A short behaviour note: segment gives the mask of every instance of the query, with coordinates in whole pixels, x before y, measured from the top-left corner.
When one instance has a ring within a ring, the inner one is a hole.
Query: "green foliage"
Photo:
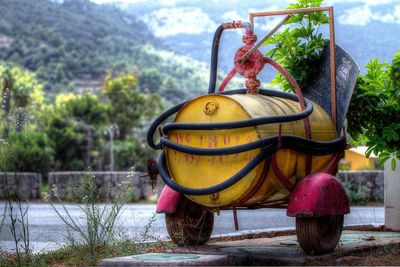
[[[356,85],[347,116],[348,120],[348,131],[356,144],[365,143],[369,148],[366,153],[367,158],[373,152],[379,156],[382,163],[391,158],[391,167],[395,168],[395,158],[400,159],[400,50],[395,56],[391,65],[384,63],[379,63],[377,59],[371,60],[367,67],[367,74],[359,77]],[[266,54],[272,57],[294,76],[301,87],[307,86],[309,79],[320,70],[316,68],[326,41],[318,31],[321,25],[329,23],[327,15],[321,12],[295,14],[286,22],[291,25],[280,33],[276,34],[266,41],[265,45],[271,44],[276,45]],[[298,0],[298,2],[289,5],[288,9],[316,7],[320,6],[323,0]],[[278,84],[285,92],[294,90],[289,83],[279,72],[271,84]]]
[[[97,204],[99,200],[99,191],[96,182],[96,178],[93,174],[83,177],[79,185],[73,187],[74,195],[77,196],[80,203],[78,207],[83,212],[82,216],[76,217],[72,214],[70,209],[57,197],[57,201],[61,208],[50,201],[50,203],[60,219],[61,219],[66,229],[68,236],[67,235],[68,246],[75,249],[76,251],[80,248],[86,248],[87,254],[83,256],[90,265],[95,265],[99,259],[100,250],[105,247],[113,248],[117,246],[122,242],[117,239],[123,237],[126,243],[128,240],[121,225],[118,224],[118,219],[127,197],[128,185],[127,181],[122,182],[119,188],[120,192],[111,202],[101,205]],[[80,223],[83,217],[85,223]],[[56,187],[53,192],[57,192]]]
[[[161,99],[157,94],[147,94],[138,92],[138,81],[134,73],[120,73],[114,76],[110,71],[106,76],[103,83],[103,90],[104,94],[109,100],[109,106],[108,113],[111,123],[114,123],[118,125],[120,130],[120,138],[123,140],[127,138],[129,134],[132,134],[133,129],[142,127],[143,123],[156,114],[159,113],[162,108]]]
[[[359,205],[366,204],[367,200],[366,202],[365,192],[362,189],[361,187],[355,188],[353,188],[349,182],[345,182],[343,185],[345,189],[346,193],[349,198],[351,206],[352,205]]]
[[[322,12],[313,12],[311,13],[304,13],[292,15],[286,23],[291,25],[281,32],[276,34],[267,40],[263,45],[275,45],[272,49],[268,51],[266,55],[270,56],[285,68],[296,80],[299,84],[301,88],[306,86],[313,75],[319,71],[316,67],[321,55],[322,51],[326,44],[326,41],[319,32],[319,26],[329,23],[328,16]],[[324,0],[300,0],[296,3],[290,4],[287,9],[291,9],[315,7],[319,7]],[[293,88],[283,75],[278,73],[272,82],[273,85],[279,85],[284,91],[293,91]]]
[[[51,170],[53,159],[52,160],[53,150],[49,145],[49,141],[46,136],[42,133],[27,131],[15,132],[10,133],[6,141],[4,139],[0,145],[1,163],[0,170],[3,172],[38,172],[44,174]]]
[[[61,4],[46,0],[31,1],[27,0],[2,0],[2,9],[0,9],[0,32],[12,38],[11,46],[1,51],[0,58],[23,65],[29,69],[33,70],[43,66],[46,71],[41,72],[41,77],[51,84],[58,83],[62,84],[73,78],[98,78],[102,74],[112,59],[128,54],[132,54],[136,51],[139,44],[149,42],[154,42],[154,38],[148,31],[142,22],[137,21],[135,17],[126,15],[116,8],[97,5],[87,0],[71,1],[65,1]]]
[[[44,98],[43,87],[41,83],[37,80],[35,75],[31,72],[24,70],[19,67],[6,64],[0,64],[0,88],[2,93],[1,98],[4,103],[5,90],[8,89],[10,96],[10,106],[16,108],[28,108],[32,112],[39,111],[44,103]]]
[[[384,63],[379,63],[377,58],[372,60],[366,65],[367,73],[358,77],[357,84],[353,94],[348,113],[348,131],[353,139],[355,144],[365,143],[369,148],[366,153],[367,157],[372,153],[379,155],[381,165],[390,158],[392,168],[395,169],[395,158],[400,161],[400,84],[399,80],[400,66],[400,49],[399,52],[395,55],[391,65]]]
[[[47,111],[46,124],[45,130],[51,141],[54,149],[55,170],[82,170],[86,168],[94,168],[96,165],[101,153],[101,146],[102,128],[106,123],[106,106],[100,102],[99,98],[91,94],[78,95],[70,94],[59,94],[56,99],[56,103],[54,107],[49,107]]]
[[[153,155],[152,151],[148,149],[147,145],[140,141],[136,138],[131,137],[131,138],[122,141],[120,140],[115,141],[114,145],[115,161],[115,169],[120,170],[126,170],[135,165],[135,170],[140,171],[147,171],[146,167],[147,165],[147,160]]]
[[[131,65],[136,65],[140,72],[140,87],[152,91],[158,91],[160,84],[168,77],[173,77],[175,89],[181,91],[180,101],[186,97],[195,95],[200,91],[205,92],[207,85],[208,66],[187,57],[181,56],[165,50],[165,46],[155,38],[145,24],[132,15],[110,5],[98,5],[88,0],[73,0],[61,1],[41,0],[1,0],[0,17],[0,34],[6,41],[0,52],[0,59],[12,63],[22,66],[29,70],[37,72],[37,76],[45,85],[47,91],[57,92],[65,90],[65,86],[72,86],[90,81],[100,81],[109,69],[117,71],[126,71]]]
[[[95,126],[104,124],[106,120],[106,106],[100,100],[97,96],[90,93],[87,93],[82,95],[68,94],[58,94],[56,100],[56,108],[55,112],[60,112],[62,116],[66,117],[70,117],[76,120],[76,121]]]
[[[143,89],[147,89],[151,92],[155,92],[159,91],[159,89],[162,83],[162,79],[160,75],[158,70],[154,68],[147,68],[140,72],[139,76],[140,86]]]

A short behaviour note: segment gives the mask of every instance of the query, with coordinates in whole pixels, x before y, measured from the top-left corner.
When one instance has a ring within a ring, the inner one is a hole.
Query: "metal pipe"
[[[287,10],[271,11],[259,12],[255,12],[249,13],[249,21],[253,26],[254,28],[254,20],[253,22],[254,17],[270,16],[279,15],[287,15],[301,13],[307,13],[323,11],[329,11],[330,8],[334,8],[331,6],[327,6],[325,7],[317,7],[309,8],[293,9]]]
[[[232,208],[234,221],[235,229],[236,230],[238,230],[239,229],[238,220],[237,212],[236,207],[234,207]]]
[[[335,57],[336,59],[335,52],[335,42],[334,21],[334,14],[333,7],[329,7],[329,21],[330,26],[329,30],[330,34],[330,58],[331,80],[331,104],[332,120],[334,124],[335,125],[336,125],[337,117],[336,88],[336,74]]]
[[[336,126],[337,116],[337,108],[336,85],[336,79],[335,48],[335,43],[334,20],[334,15],[333,6],[326,6],[324,7],[317,7],[309,8],[293,9],[287,10],[273,11],[257,12],[249,13],[249,20],[250,24],[254,26],[254,17],[272,16],[279,15],[288,15],[300,13],[323,12],[328,12],[329,16],[329,22],[330,44],[330,53],[331,89],[331,106],[332,120]]]
[[[253,27],[249,22],[233,21],[231,22],[223,23],[219,26],[215,32],[213,39],[211,55],[211,60],[210,73],[208,93],[209,94],[215,93],[216,85],[217,74],[218,60],[218,53],[220,41],[223,31],[227,29],[231,29],[244,28],[247,32],[251,32],[253,31]]]
[[[287,21],[290,17],[290,15],[286,15],[282,21],[281,21],[268,33],[255,45],[247,52],[246,53],[243,57],[238,60],[239,63],[244,63],[245,60],[255,51],[269,38]]]

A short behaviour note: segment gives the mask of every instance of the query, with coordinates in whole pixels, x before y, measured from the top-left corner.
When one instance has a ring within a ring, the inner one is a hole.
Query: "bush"
[[[95,168],[100,155],[102,142],[102,127],[107,123],[106,118],[106,106],[100,102],[99,98],[92,94],[77,95],[71,94],[59,94],[56,99],[56,103],[53,109],[48,111],[46,130],[49,137],[52,141],[52,145],[54,149],[55,170],[83,170],[86,168]]]
[[[369,147],[366,153],[367,158],[372,152],[379,156],[381,165],[390,158],[392,168],[395,169],[396,159],[400,160],[400,50],[395,56],[391,65],[384,63],[379,63],[378,59],[371,60],[366,66],[367,74],[359,76],[350,104],[347,116],[348,122],[348,131],[352,138],[355,145],[363,144]],[[276,46],[266,53],[272,57],[294,76],[301,87],[307,86],[308,81],[318,69],[316,68],[326,41],[318,31],[320,26],[329,22],[327,15],[321,12],[312,12],[292,15],[286,24],[291,24],[286,29],[270,38],[266,41],[265,45],[272,44]],[[298,0],[298,2],[289,5],[288,9],[315,7],[320,6],[324,0]],[[278,84],[284,91],[294,91],[284,76],[278,73],[271,84]]]
[[[68,246],[75,249],[77,253],[84,248],[85,252],[81,257],[86,258],[90,265],[96,265],[101,254],[101,250],[105,248],[109,249],[113,249],[125,241],[126,245],[130,243],[126,236],[124,227],[118,221],[120,215],[123,207],[126,202],[128,188],[128,181],[122,181],[120,187],[121,191],[111,202],[100,205],[98,204],[100,195],[96,182],[96,178],[92,173],[82,178],[80,184],[72,187],[73,195],[77,196],[80,203],[78,206],[82,212],[82,216],[77,217],[73,216],[70,209],[58,198],[56,193],[57,189],[53,188],[54,192],[61,207],[60,208],[50,201],[50,203],[66,228]],[[121,237],[124,241],[118,241]]]
[[[319,71],[316,64],[319,60],[327,41],[322,36],[318,29],[321,25],[329,23],[329,18],[324,12],[312,12],[310,13],[303,13],[292,15],[286,23],[291,25],[281,32],[276,34],[268,39],[264,45],[274,44],[275,46],[267,52],[267,56],[270,56],[285,68],[295,79],[301,88],[306,87],[311,77]],[[298,3],[290,4],[287,9],[292,9],[316,7],[320,7],[323,0],[298,0]],[[287,91],[293,91],[293,88],[283,75],[278,73],[272,82],[272,85],[279,85],[282,90]]]
[[[10,133],[7,139],[3,141],[0,147],[1,161],[0,167],[3,172],[7,171],[20,172],[38,172],[44,174],[51,170],[53,163],[53,151],[49,145],[48,137],[43,133],[23,131],[25,132],[14,132]]]
[[[400,159],[400,83],[398,79],[400,71],[400,50],[394,57],[392,64],[380,63],[377,58],[372,60],[366,65],[367,73],[359,76],[349,108],[348,117],[348,131],[352,138],[355,145],[365,143],[369,148],[366,153],[367,158],[372,152],[379,156],[381,165],[390,158],[393,170],[395,167],[395,158]]]
[[[115,169],[120,170],[128,170],[133,167],[138,171],[147,171],[147,160],[152,156],[152,153],[145,144],[134,138],[129,139],[124,141],[119,140],[114,142],[115,164]]]

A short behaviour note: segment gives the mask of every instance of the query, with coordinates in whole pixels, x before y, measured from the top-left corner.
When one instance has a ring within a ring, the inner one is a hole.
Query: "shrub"
[[[103,204],[98,204],[99,200],[99,191],[96,182],[96,177],[91,174],[86,176],[81,180],[80,184],[72,187],[73,195],[77,197],[79,202],[78,207],[83,212],[82,216],[76,217],[72,215],[69,209],[58,197],[56,193],[56,188],[53,188],[54,193],[61,208],[57,207],[51,200],[50,203],[66,228],[68,246],[72,248],[77,252],[83,250],[86,252],[81,256],[86,258],[90,265],[95,265],[104,248],[109,249],[113,249],[121,244],[120,238],[125,238],[125,242],[129,244],[121,224],[118,224],[118,219],[127,197],[128,185],[127,181],[122,182],[120,187],[121,191],[111,202]]]
[[[120,170],[128,170],[134,166],[136,171],[146,171],[147,161],[152,155],[152,151],[149,150],[146,145],[135,138],[129,138],[128,140],[122,141],[119,140],[114,142],[115,164],[115,169]]]
[[[301,88],[306,86],[310,78],[319,71],[316,64],[319,60],[327,41],[322,36],[318,29],[321,25],[329,23],[329,18],[324,12],[312,12],[310,13],[303,13],[292,15],[286,23],[291,26],[267,39],[265,45],[271,44],[275,46],[267,52],[267,56],[270,56],[285,68],[296,80]],[[287,9],[291,9],[317,7],[321,6],[322,0],[298,0],[297,3],[290,4]],[[282,90],[289,91],[293,91],[293,88],[283,75],[278,73],[272,82],[272,85],[279,85]]]
[[[367,158],[372,152],[379,156],[381,165],[390,158],[392,168],[395,169],[396,159],[400,161],[400,51],[395,55],[391,65],[384,63],[379,63],[378,59],[371,60],[366,66],[367,74],[359,76],[347,114],[348,126],[348,131],[352,138],[355,145],[364,144],[369,147],[366,153]],[[293,75],[301,87],[307,86],[309,79],[314,73],[319,71],[316,64],[320,58],[323,49],[326,44],[326,40],[322,38],[322,34],[318,32],[320,26],[329,22],[327,15],[321,12],[312,12],[293,15],[286,23],[291,25],[282,32],[274,35],[266,41],[266,45],[272,44],[276,45],[266,54],[272,57]],[[315,7],[320,6],[324,0],[298,0],[298,2],[289,5],[287,9]],[[278,84],[284,91],[293,91],[292,87],[279,72],[271,84]]]
[[[7,139],[0,145],[0,152],[2,156],[0,165],[1,171],[26,172],[38,172],[44,174],[48,172],[52,167],[53,160],[52,162],[53,151],[49,145],[48,138],[44,133],[24,131],[22,132],[14,132],[10,133]]]
[[[348,131],[352,138],[355,145],[364,143],[369,147],[366,153],[367,158],[372,152],[379,156],[381,165],[390,158],[393,170],[395,167],[395,158],[400,159],[400,84],[399,80],[400,66],[400,51],[395,55],[391,65],[384,63],[379,63],[377,58],[373,59],[366,65],[367,73],[359,76],[349,108],[348,117]]]
[[[56,99],[56,103],[53,109],[49,109],[46,121],[46,132],[52,141],[52,146],[54,150],[55,170],[83,170],[86,168],[95,168],[100,155],[102,138],[102,128],[106,123],[106,106],[100,102],[99,98],[92,94],[77,95],[71,94],[59,94]]]

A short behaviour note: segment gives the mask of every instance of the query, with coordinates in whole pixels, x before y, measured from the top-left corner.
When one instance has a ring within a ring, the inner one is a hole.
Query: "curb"
[[[212,242],[207,245],[174,248],[173,250],[168,250],[163,253],[151,253],[106,259],[99,261],[99,266],[216,266],[255,265],[303,265],[316,260],[321,261],[335,259],[338,264],[341,257],[358,254],[363,254],[389,245],[400,244],[400,232],[385,232],[382,227],[370,227],[376,231],[366,231],[366,227],[362,226],[363,231],[347,230],[343,233],[341,241],[334,251],[325,255],[313,256],[307,255],[302,251],[297,242],[297,238],[293,235],[281,235],[273,237],[265,237],[224,241]],[[360,228],[360,226],[352,226],[348,228]]]

